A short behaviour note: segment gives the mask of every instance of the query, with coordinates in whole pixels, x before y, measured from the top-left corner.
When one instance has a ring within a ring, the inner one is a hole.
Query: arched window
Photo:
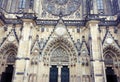
[[[26,0],[20,0],[19,4],[19,8],[22,9],[26,8],[25,7],[25,4]]]
[[[104,9],[103,5],[103,1],[101,0],[97,0],[97,6],[98,10],[102,10],[101,9],[103,10]]]
[[[114,0],[112,1],[113,5],[113,14],[116,14],[117,13],[119,9],[118,0]]]
[[[105,0],[105,14],[110,15],[116,14],[118,12],[119,8],[119,2],[118,1],[120,0]]]
[[[99,14],[103,14],[104,13],[104,9],[103,2],[102,0],[97,0],[97,6],[98,12]]]
[[[32,8],[33,8],[34,4],[34,0],[30,0],[30,2],[29,7]]]

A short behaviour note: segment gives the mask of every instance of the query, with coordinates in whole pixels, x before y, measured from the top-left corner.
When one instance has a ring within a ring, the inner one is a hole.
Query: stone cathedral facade
[[[120,82],[120,0],[0,0],[0,82]]]

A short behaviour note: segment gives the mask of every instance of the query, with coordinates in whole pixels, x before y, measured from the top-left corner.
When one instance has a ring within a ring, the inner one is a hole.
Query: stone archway
[[[64,78],[65,80],[66,82],[69,82],[70,80],[69,75],[70,77],[70,71],[71,71],[69,67],[72,65],[76,65],[75,64],[77,60],[77,52],[74,46],[74,44],[68,40],[62,37],[58,37],[60,38],[56,38],[49,43],[48,44],[44,51],[44,56],[43,60],[44,58],[44,63],[49,66],[50,66],[49,71],[49,82],[51,82],[54,78],[56,81],[54,82],[63,82]],[[52,74],[56,74],[57,75],[52,75]],[[58,77],[55,76],[58,75]],[[65,77],[67,78],[65,79],[64,77]],[[47,62],[49,63],[46,63]],[[64,72],[65,71],[67,72]]]
[[[119,64],[118,66],[119,62],[119,58],[120,58],[119,56],[120,54],[118,49],[112,46],[107,46],[109,47],[104,48],[103,52],[104,52],[103,58],[104,56],[104,61],[106,69],[105,72],[106,70],[106,78],[107,82],[119,82],[120,73],[119,72]]]
[[[1,54],[1,56],[0,54],[1,58],[0,61],[3,62],[1,68],[2,72],[1,73],[1,77],[0,82],[12,82],[12,78],[13,76],[15,63],[17,52],[17,46],[16,46],[13,44],[8,44],[6,45],[0,50]]]
[[[62,57],[61,59],[62,55],[64,59],[65,57],[69,59],[69,61],[71,56],[72,59],[74,63],[76,60],[77,55],[77,51],[74,46],[74,44],[73,44],[68,40],[62,37],[58,37],[60,38],[56,38],[49,43],[48,43],[43,52],[44,56],[43,56],[45,60],[43,61],[45,62],[49,61],[50,63],[52,58],[50,57],[55,57],[59,56],[59,57],[62,62]]]

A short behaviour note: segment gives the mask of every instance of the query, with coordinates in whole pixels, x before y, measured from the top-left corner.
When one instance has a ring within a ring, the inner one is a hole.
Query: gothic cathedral
[[[120,82],[120,0],[0,0],[0,82]]]

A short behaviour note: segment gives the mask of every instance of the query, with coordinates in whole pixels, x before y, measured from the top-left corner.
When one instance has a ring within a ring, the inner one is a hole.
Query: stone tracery
[[[60,62],[69,62],[69,56],[67,52],[61,47],[59,47],[55,49],[51,55],[51,62],[57,62],[55,61]]]
[[[61,37],[57,38],[48,44],[48,45],[45,49],[44,51],[45,55],[43,56],[47,56],[47,55],[51,57],[51,62],[52,60],[55,64],[55,62],[58,63],[62,62],[65,63],[65,62],[69,63],[70,59],[70,55],[72,58],[72,56],[76,56],[77,54],[75,50],[74,49],[74,48],[71,43],[67,40]],[[75,59],[77,58],[73,59],[73,61],[77,61]]]
[[[81,1],[82,0],[44,0],[43,2],[43,6],[47,12],[51,13],[52,14],[57,16],[61,15],[64,16],[69,15],[74,12],[80,7]]]

